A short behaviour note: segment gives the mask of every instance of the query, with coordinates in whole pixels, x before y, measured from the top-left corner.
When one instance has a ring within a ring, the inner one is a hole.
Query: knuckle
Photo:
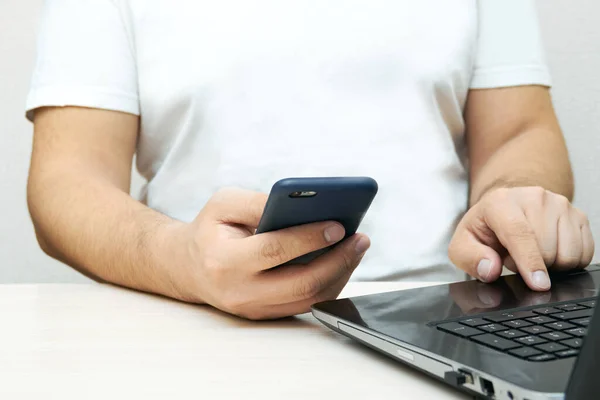
[[[546,194],[546,190],[539,186],[530,187],[525,189],[525,196],[528,204],[534,207],[539,208],[543,207],[545,200]]]
[[[498,202],[503,202],[507,200],[509,196],[510,192],[508,188],[498,188],[489,193],[489,195],[485,197],[487,197],[487,202],[493,204],[497,203]]]
[[[546,189],[540,186],[533,186],[527,189],[531,192],[531,195],[536,197],[543,198],[546,194]]]
[[[582,225],[589,226],[590,224],[589,218],[585,213],[581,212],[580,211],[580,216]]]
[[[589,226],[590,223],[587,214],[580,210],[576,208],[573,208],[573,210],[578,220],[579,225],[583,227],[584,226]]]
[[[274,238],[267,242],[262,244],[260,248],[260,257],[267,260],[272,263],[279,264],[283,263],[285,259],[286,255],[286,251],[281,240]]]
[[[554,201],[556,205],[560,210],[565,211],[569,209],[571,205],[570,201],[564,196],[563,195],[555,194],[554,197]]]
[[[315,274],[308,274],[306,278],[299,281],[299,283],[295,286],[294,291],[294,297],[301,299],[307,299],[316,297],[322,290],[325,285],[324,281],[318,276]]]

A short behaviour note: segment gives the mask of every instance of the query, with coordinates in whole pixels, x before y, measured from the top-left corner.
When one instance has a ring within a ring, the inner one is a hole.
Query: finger
[[[520,207],[515,204],[510,202],[505,202],[502,207],[486,205],[485,212],[485,218],[491,228],[495,233],[501,243],[508,251],[514,260],[521,275],[530,288],[536,290],[548,290],[551,285],[545,264],[538,246],[536,235]]]
[[[588,266],[592,261],[594,255],[595,247],[593,236],[588,222],[581,227],[582,243],[583,250],[582,252],[581,267]]]
[[[308,303],[320,301],[320,295],[329,289],[349,279],[370,245],[368,237],[361,234],[355,234],[328,252],[306,265],[291,265],[269,271],[265,271],[259,278],[256,285],[256,291],[263,296],[265,304],[285,304],[304,301]]]
[[[557,256],[553,268],[559,270],[568,270],[579,266],[582,258],[583,248],[581,232],[581,227],[577,216],[573,210],[567,211],[559,216],[558,225],[558,235]]]
[[[338,282],[326,288],[320,293],[313,298],[293,302],[285,304],[276,304],[263,306],[259,312],[260,319],[275,319],[310,312],[312,305],[319,302],[337,299],[339,295],[348,282],[352,274],[348,274],[340,279]]]
[[[500,257],[496,251],[490,247],[480,242],[474,234],[469,230],[468,223],[461,222],[456,231],[450,244],[448,252],[450,260],[458,267],[477,279],[483,282],[491,282],[495,280],[500,276],[502,268]]]
[[[237,188],[223,188],[213,195],[205,207],[205,211],[210,214],[217,222],[244,225],[256,228],[260,222],[267,200],[268,196],[263,193]]]
[[[587,266],[592,262],[594,254],[595,246],[592,232],[591,231],[588,218],[586,214],[576,208],[572,208],[572,212],[574,215],[575,224],[579,226],[581,237],[582,249],[582,253],[580,262],[579,267],[583,268]]]
[[[565,208],[554,206],[552,200],[555,195],[542,189],[543,195],[520,199],[521,206],[523,207],[526,218],[529,222],[536,236],[537,242],[546,267],[555,264],[557,254],[558,232],[557,223],[562,212],[564,212]]]
[[[227,257],[228,265],[238,265],[249,271],[256,272],[269,269],[278,266],[301,256],[332,245],[343,239],[345,235],[344,227],[336,222],[320,222],[309,224],[301,225],[276,231],[263,233],[232,241]]]
[[[504,262],[504,266],[511,271],[515,273],[518,273],[518,269],[516,264],[513,258],[509,255],[505,257]]]

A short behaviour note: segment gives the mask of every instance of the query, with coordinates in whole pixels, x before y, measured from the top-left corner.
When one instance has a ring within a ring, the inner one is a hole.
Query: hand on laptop
[[[267,200],[267,195],[239,189],[226,189],[215,194],[193,222],[182,227],[185,232],[180,232],[186,243],[181,262],[185,263],[188,276],[178,282],[182,300],[199,303],[208,303],[224,311],[250,319],[273,319],[308,312],[314,302],[336,299],[371,244],[365,235],[357,234],[347,239],[335,248],[306,265],[289,265],[282,268],[271,269],[276,266],[339,241],[344,237],[344,229],[340,224],[331,222],[315,223],[262,234],[254,235]]]
[[[594,252],[594,244],[587,217],[564,197],[538,187],[497,188],[487,194],[467,212],[459,224],[449,247],[449,256],[456,265],[474,277],[484,282],[494,281],[500,276],[503,264],[512,271],[520,273],[530,289],[541,291],[547,290],[552,286],[546,269],[565,270],[585,267],[591,262]]]
[[[490,285],[479,282],[472,282],[477,284],[464,286],[454,285],[450,285],[449,290],[450,296],[459,307],[464,314],[476,314],[500,307],[504,304],[517,304],[518,307],[526,307],[546,304],[552,300],[552,293],[548,291],[531,291],[521,280],[513,280],[507,279],[499,285]]]

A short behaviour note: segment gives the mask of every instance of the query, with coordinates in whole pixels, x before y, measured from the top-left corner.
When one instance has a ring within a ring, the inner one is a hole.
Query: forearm
[[[516,136],[499,147],[479,169],[471,172],[470,205],[474,205],[483,195],[493,189],[501,187],[540,186],[555,193],[564,195],[571,201],[574,190],[573,177],[567,151],[561,136],[542,127],[528,130]]]
[[[186,257],[184,245],[174,242],[177,232],[184,228],[183,224],[155,211],[136,201],[109,181],[90,172],[38,171],[31,177],[28,189],[28,201],[31,215],[40,244],[47,254],[64,262],[92,278],[140,290],[178,298],[183,298],[175,282],[181,281],[181,264]]]

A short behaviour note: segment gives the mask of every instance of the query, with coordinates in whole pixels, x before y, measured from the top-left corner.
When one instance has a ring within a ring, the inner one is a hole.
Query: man
[[[547,270],[581,268],[592,260],[594,245],[586,216],[570,204],[573,193],[572,174],[564,141],[551,104],[549,75],[543,57],[532,0],[318,1],[256,1],[56,0],[45,5],[35,74],[27,105],[28,117],[36,123],[28,193],[29,207],[40,245],[47,253],[95,279],[196,303],[207,303],[231,313],[252,319],[274,318],[306,312],[314,302],[336,297],[348,280],[456,279],[448,261],[485,283],[498,279],[503,264],[522,275],[531,290],[546,291],[551,285]],[[345,233],[338,223],[324,222],[253,236],[271,184],[288,176],[369,175],[378,181],[381,189],[362,227],[366,234],[356,234],[308,265],[271,269],[288,260],[339,241]],[[148,181],[139,202],[129,196],[131,164],[135,153],[138,169]]]

